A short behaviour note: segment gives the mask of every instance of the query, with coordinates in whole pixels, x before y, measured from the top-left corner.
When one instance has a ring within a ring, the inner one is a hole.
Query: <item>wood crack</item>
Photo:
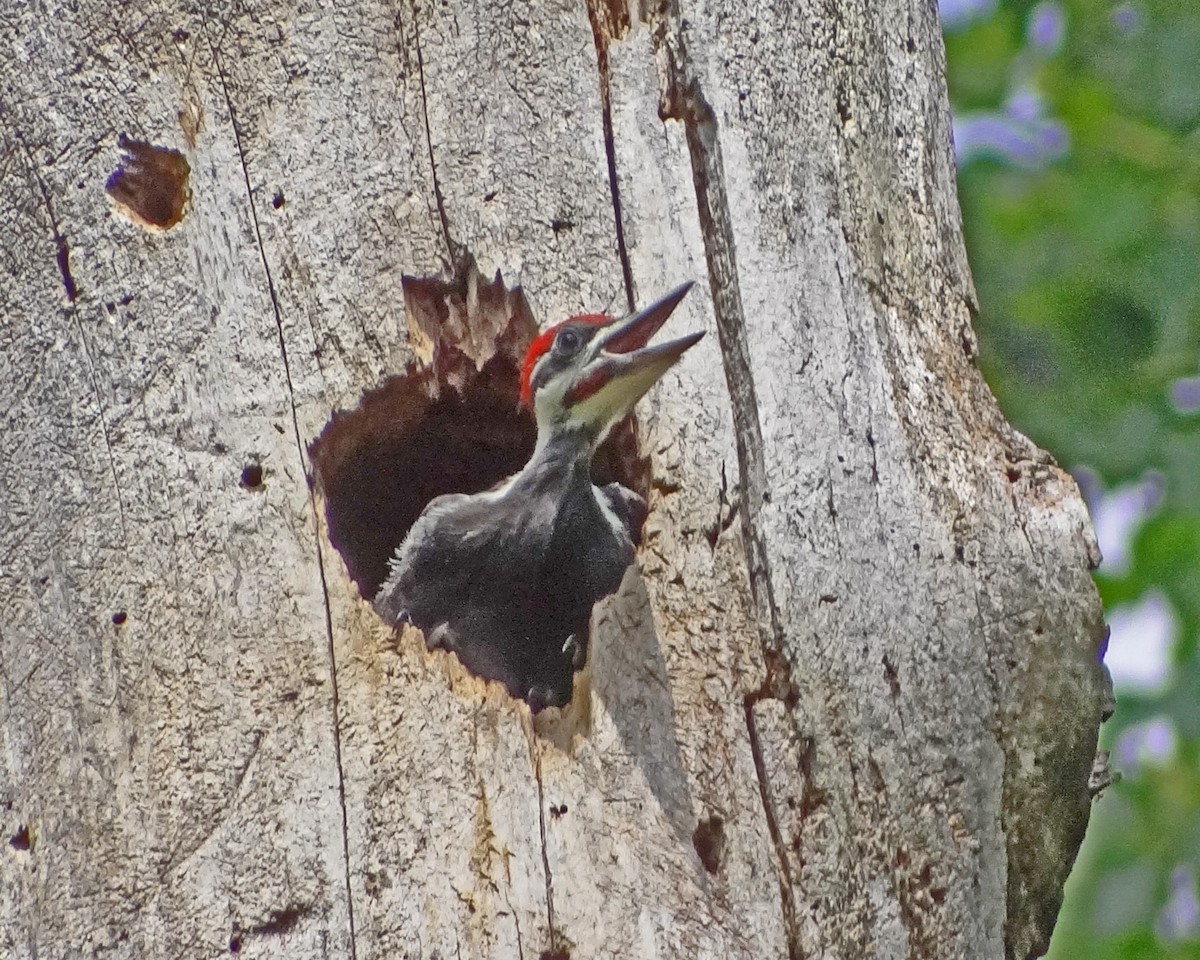
[[[449,265],[454,266],[459,263],[464,252],[452,238],[443,195],[440,187],[432,140],[431,126],[429,116],[423,57],[417,11],[414,2],[412,9],[418,75],[421,97],[421,108],[431,172],[432,184],[443,236],[447,247]]]
[[[628,8],[622,3],[610,3],[605,0],[587,0],[588,14],[595,45],[601,109],[601,117],[609,186],[614,215],[616,247],[621,266],[627,301],[627,309],[631,313],[636,309],[632,273],[624,232],[611,105],[611,87],[608,54],[609,46],[612,40],[622,35],[629,27]]]
[[[531,736],[531,748],[534,752],[534,770],[537,788],[539,831],[545,882],[547,918],[550,937],[550,953],[556,953],[559,947],[559,938],[554,919],[553,890],[552,873],[550,868],[546,838],[545,805],[541,760],[541,747]]]
[[[351,960],[356,960],[356,934],[352,885],[345,783],[340,731],[340,706],[331,608],[321,540],[318,507],[314,485],[309,482],[308,487],[318,573],[321,586],[330,677],[332,728],[341,822],[342,851],[345,865],[344,883],[346,896]],[[265,248],[245,151],[230,90],[217,47],[207,33],[207,23],[205,30],[227,110],[243,175],[250,216],[265,276],[276,327],[287,392],[294,438],[301,467],[305,478],[310,476],[300,429],[294,386],[291,375],[281,308]]]
[[[741,491],[739,507],[750,589],[768,676],[760,690],[748,695],[744,701],[745,719],[757,776],[761,803],[774,849],[789,958],[796,960],[802,955],[786,847],[771,805],[767,775],[753,715],[754,705],[766,698],[781,699],[790,711],[799,699],[784,650],[784,632],[775,597],[765,542],[758,519],[762,506],[770,501],[759,412],[745,316],[740,294],[732,219],[726,188],[717,117],[704,95],[687,50],[683,34],[682,17],[677,0],[650,15],[654,47],[659,57],[662,90],[659,112],[661,120],[680,120],[684,127],[722,359],[732,409]]]
[[[780,902],[786,934],[789,960],[801,960],[803,955],[800,947],[799,926],[795,913],[792,877],[787,857],[786,846],[770,799],[767,772],[754,716],[754,707],[764,699],[763,691],[756,691],[745,696],[743,702],[745,723],[755,770],[760,799],[775,855],[780,893]]]
[[[51,195],[37,168],[37,163],[32,151],[18,132],[16,136],[25,153],[30,172],[38,187],[49,221],[55,246],[55,259],[69,303],[74,304],[78,295],[78,288],[70,269],[69,259],[70,251],[69,244],[66,236],[62,231],[53,207]]]
[[[68,240],[62,230],[53,206],[52,196],[37,168],[37,162],[31,149],[18,131],[16,137],[25,154],[30,174],[37,185],[50,225],[55,247],[55,260],[61,276],[71,315],[76,327],[87,366],[89,378],[96,403],[98,419],[112,477],[123,537],[127,537],[126,515],[122,490],[95,365],[76,303],[78,295],[78,288],[70,269],[69,259],[70,251]]]
[[[770,500],[758,406],[744,312],[741,300],[731,215],[726,191],[717,120],[695,77],[680,32],[677,10],[655,25],[655,44],[667,63],[660,118],[682,120],[685,129],[722,359],[731,402],[742,493],[740,505],[750,583],[764,649],[783,654],[783,630],[773,590],[765,544],[757,522],[761,506]]]

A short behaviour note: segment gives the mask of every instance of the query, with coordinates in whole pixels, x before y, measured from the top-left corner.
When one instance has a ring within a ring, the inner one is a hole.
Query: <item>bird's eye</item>
[[[561,330],[557,335],[555,339],[555,351],[564,356],[569,356],[573,354],[580,348],[582,341],[580,334],[573,329],[568,327]]]

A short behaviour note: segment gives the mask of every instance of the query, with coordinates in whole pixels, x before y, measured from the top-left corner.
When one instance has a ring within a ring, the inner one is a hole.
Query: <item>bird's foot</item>
[[[441,649],[453,652],[456,648],[455,637],[447,622],[443,622],[432,629],[426,636],[427,649]]]
[[[573,670],[579,670],[584,665],[585,657],[585,652],[584,647],[578,638],[577,634],[571,634],[564,643],[562,649],[562,653],[568,657]]]
[[[532,713],[536,714],[549,707],[563,707],[568,701],[570,696],[564,697],[560,691],[556,691],[544,684],[534,684],[527,692],[524,698],[528,704]]]

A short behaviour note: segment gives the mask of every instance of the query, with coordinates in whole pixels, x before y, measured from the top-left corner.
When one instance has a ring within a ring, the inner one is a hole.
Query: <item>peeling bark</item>
[[[696,5],[413,3],[321,7],[253,0],[234,8],[141,4],[137,16],[88,0],[48,11],[20,5],[0,16],[14,51],[0,66],[0,390],[8,454],[0,463],[0,836],[0,954],[17,958],[245,955],[300,957],[1035,957],[1045,946],[1097,783],[1093,752],[1106,698],[1094,536],[1073,481],[1004,420],[975,367],[974,296],[960,233],[939,27],[932,4]],[[614,462],[647,466],[651,509],[636,567],[594,613],[591,663],[570,711],[537,717],[409,632],[392,637],[361,596],[355,559],[338,554],[313,443],[337,411],[382,411],[399,372],[429,359],[441,308],[408,316],[404,277],[434,276],[467,260],[524,288],[524,323],[645,302],[690,277],[709,281],[680,308],[679,329],[713,328],[646,401]],[[185,175],[167,203],[146,183],[148,216],[122,217],[104,190],[130,142],[161,152]]]

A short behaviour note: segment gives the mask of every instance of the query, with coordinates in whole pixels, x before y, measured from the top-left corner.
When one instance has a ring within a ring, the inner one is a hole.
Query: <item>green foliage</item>
[[[1177,737],[1169,759],[1133,765],[1098,804],[1071,882],[1050,955],[1053,960],[1121,960],[1200,957],[1200,940],[1173,937],[1162,927],[1174,895],[1200,874],[1200,436],[1200,414],[1179,412],[1170,401],[1173,381],[1200,371],[1200,5],[1187,0],[1156,0],[1130,5],[1064,0],[1065,28],[1061,47],[1037,49],[1028,32],[1034,4],[1008,0],[985,18],[947,35],[948,77],[957,117],[1006,109],[1015,93],[1036,91],[1044,113],[1064,126],[1070,143],[1063,154],[1034,164],[1017,157],[970,157],[960,171],[960,193],[968,248],[979,295],[982,367],[1002,407],[1015,425],[1069,467],[1088,465],[1109,488],[1157,472],[1164,482],[1163,505],[1133,540],[1128,568],[1096,577],[1107,608],[1136,601],[1155,589],[1168,600],[1179,626],[1171,680],[1158,695],[1118,695],[1118,712],[1103,733],[1110,746],[1135,724],[1166,717]]]

